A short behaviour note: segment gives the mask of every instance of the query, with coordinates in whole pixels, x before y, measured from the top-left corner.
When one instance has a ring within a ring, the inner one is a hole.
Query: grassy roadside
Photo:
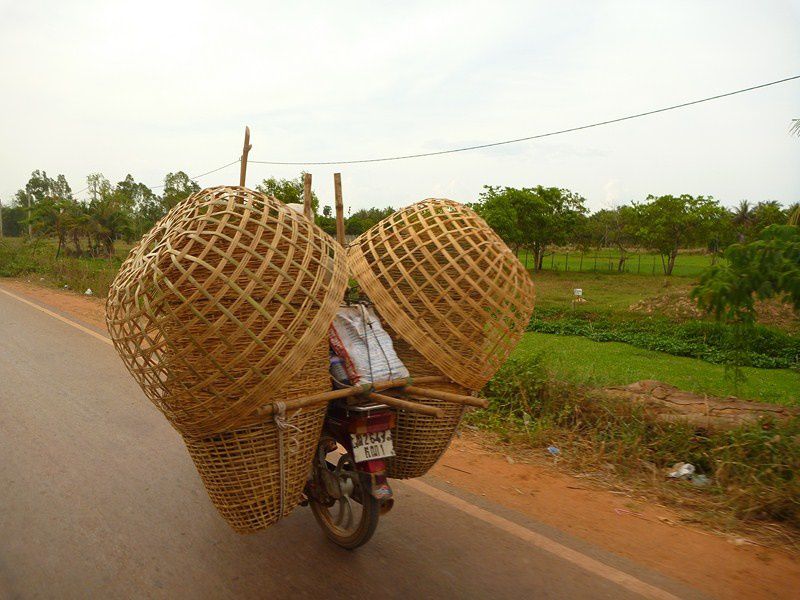
[[[29,241],[24,238],[2,238],[0,242],[0,277],[16,277],[31,276],[50,286],[61,288],[66,286],[70,289],[81,292],[90,288],[96,296],[106,297],[109,287],[120,266],[130,249],[130,244],[117,243],[115,254],[112,258],[77,258],[66,256],[55,258],[57,247],[54,239],[36,239]]]
[[[776,521],[789,525],[793,542],[800,541],[800,418],[779,422],[767,421],[729,431],[711,431],[681,423],[663,423],[647,419],[641,409],[626,402],[610,399],[592,390],[552,378],[538,354],[515,357],[503,367],[482,392],[491,401],[488,409],[469,413],[466,420],[469,425],[492,432],[502,441],[538,448],[554,445],[559,449],[558,460],[575,473],[601,473],[604,477],[642,487],[665,501],[706,515],[700,519],[726,528]],[[665,470],[677,462],[690,462],[710,480],[700,488],[687,481],[672,481],[665,478]]]
[[[524,335],[522,341],[512,354],[512,360],[533,360],[540,355],[547,356],[546,367],[553,376],[568,383],[592,387],[602,387],[628,384],[645,379],[657,379],[685,390],[719,396],[735,395],[745,399],[788,405],[800,405],[800,373],[786,369],[763,369],[748,367],[741,369],[747,380],[737,385],[728,375],[725,366],[691,358],[675,356],[615,342],[594,342],[588,338],[528,332]]]

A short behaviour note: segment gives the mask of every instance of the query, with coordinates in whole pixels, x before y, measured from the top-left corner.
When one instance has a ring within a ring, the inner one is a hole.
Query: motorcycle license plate
[[[395,456],[391,434],[390,430],[368,433],[361,433],[351,434],[351,438],[354,460],[358,463],[370,460]]]

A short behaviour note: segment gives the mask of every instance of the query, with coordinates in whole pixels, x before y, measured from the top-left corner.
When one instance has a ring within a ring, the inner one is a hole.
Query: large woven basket
[[[108,327],[119,354],[148,397],[184,436],[203,438],[257,423],[254,414],[259,405],[287,397],[281,391],[296,376],[325,337],[348,280],[343,250],[312,222],[275,199],[239,186],[204,189],[175,206],[133,249],[112,284],[106,306]]]
[[[395,457],[387,460],[387,477],[402,479],[420,477],[429,471],[447,449],[465,412],[463,405],[433,399],[413,398],[417,402],[442,409],[444,415],[439,418],[408,411],[396,411],[395,426],[392,431]],[[387,328],[394,341],[395,351],[408,369],[412,376],[441,375],[441,371],[429,362],[405,341],[395,335]],[[423,386],[432,389],[459,394],[463,394],[468,391],[456,383],[434,383]]]
[[[200,438],[184,436],[184,441],[212,501],[221,515],[237,533],[251,533],[264,529],[289,513],[298,503],[311,467],[313,455],[319,440],[324,420],[327,403],[287,413],[283,428],[279,427],[274,418],[231,431]],[[313,351],[313,355],[301,372],[291,379],[288,386],[271,395],[286,400],[320,392],[330,388],[327,342],[323,342]]]
[[[348,248],[348,264],[351,274],[375,305],[380,314],[396,333],[449,378],[470,389],[480,389],[503,363],[526,329],[533,309],[534,287],[529,273],[500,238],[473,210],[449,200],[429,199],[392,214],[356,239]]]

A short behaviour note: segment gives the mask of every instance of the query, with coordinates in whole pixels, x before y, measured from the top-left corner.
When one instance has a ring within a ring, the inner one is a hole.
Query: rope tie
[[[370,388],[375,383],[374,378],[373,368],[372,367],[371,354],[369,350],[369,337],[367,333],[367,325],[366,312],[363,304],[359,305],[362,322],[363,337],[367,353],[369,371],[370,373]]]
[[[292,429],[299,433],[302,433],[301,429],[295,425],[288,422],[286,415],[286,404],[282,400],[274,403],[273,419],[276,425],[278,434],[279,482],[279,514],[277,520],[283,518],[285,507],[286,475],[286,470],[284,448],[284,432],[289,429]],[[291,452],[295,453],[299,451],[300,445],[299,440],[294,436],[290,436],[290,442],[294,444],[294,448]],[[300,409],[294,414],[297,415],[303,409]]]

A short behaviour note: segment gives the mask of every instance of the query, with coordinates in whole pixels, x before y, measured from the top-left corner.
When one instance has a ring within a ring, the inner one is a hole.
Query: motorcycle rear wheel
[[[355,464],[350,454],[343,454],[336,466],[326,461],[325,465],[317,464],[315,468],[326,468],[336,474],[342,494],[329,506],[313,498],[309,498],[309,504],[316,519],[328,539],[343,548],[350,550],[356,549],[370,540],[376,529],[380,514],[380,503],[372,495],[365,477],[354,468]]]

